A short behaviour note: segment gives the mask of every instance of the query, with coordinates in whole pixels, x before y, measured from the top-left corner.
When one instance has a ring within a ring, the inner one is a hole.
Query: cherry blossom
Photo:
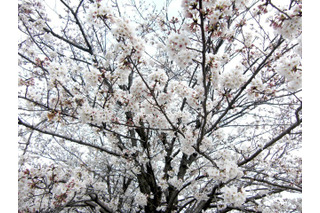
[[[169,13],[172,5],[168,3],[161,8],[149,1],[61,0],[52,8],[50,1],[28,0],[19,0],[18,7],[19,28],[18,61],[19,69],[18,80],[19,168],[18,172],[19,198],[19,212],[230,212],[301,212],[302,174],[300,154],[302,131],[302,71],[301,54],[302,30],[301,26],[302,10],[301,1],[282,2],[250,0],[181,0],[181,9],[173,14]]]

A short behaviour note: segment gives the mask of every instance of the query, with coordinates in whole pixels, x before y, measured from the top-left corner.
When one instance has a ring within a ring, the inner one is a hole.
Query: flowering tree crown
[[[301,32],[302,4],[301,0],[284,1],[279,5],[270,0],[181,0],[181,8],[174,17],[168,14],[169,2],[161,9],[142,1],[60,0],[54,9],[44,1],[34,0],[19,0],[19,27],[21,34],[19,45],[19,180],[19,212],[243,212],[301,212],[301,159],[297,153],[301,145],[302,103],[301,92]],[[291,198],[284,197],[284,192],[295,193]]]

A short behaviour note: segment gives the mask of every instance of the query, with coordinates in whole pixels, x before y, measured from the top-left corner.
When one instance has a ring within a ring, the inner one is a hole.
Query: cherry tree
[[[20,37],[18,50],[19,60],[19,112],[18,116],[19,132],[19,212],[237,212],[301,212],[302,177],[299,150],[301,146],[302,105],[301,88],[301,33],[302,0],[275,1],[271,0],[181,0],[181,9],[176,8],[174,16],[168,0],[161,9],[148,1],[86,0],[61,0],[52,5],[45,1],[35,0],[19,0],[18,9]]]

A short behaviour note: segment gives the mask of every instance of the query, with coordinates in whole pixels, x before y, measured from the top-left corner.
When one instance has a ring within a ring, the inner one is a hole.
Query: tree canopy
[[[19,140],[19,212],[164,212],[265,212],[301,212],[302,173],[301,169],[302,105],[301,89],[302,67],[301,60],[302,0],[275,1],[271,0],[181,0],[181,8],[173,8],[170,0],[163,1],[163,8],[149,1],[135,0],[120,1],[114,0],[64,0],[56,1],[18,0],[18,27],[20,31],[18,48],[19,62],[19,104],[18,108]]]

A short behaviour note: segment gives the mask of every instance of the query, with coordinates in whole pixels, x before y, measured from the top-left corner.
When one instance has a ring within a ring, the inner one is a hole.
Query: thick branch
[[[276,137],[274,138],[263,146],[263,147],[259,149],[253,154],[249,157],[238,163],[238,166],[241,166],[249,162],[259,155],[261,152],[271,146],[278,141],[283,137],[288,134],[294,129],[302,123],[302,120],[300,119],[298,120],[288,128]]]
[[[248,179],[250,180],[259,182],[264,183],[268,185],[274,186],[280,188],[284,189],[289,190],[300,192],[302,192],[302,189],[300,188],[298,188],[286,185],[282,185],[275,183],[273,183],[269,181],[261,179],[254,178],[248,177],[241,177],[244,179]]]
[[[96,145],[81,141],[81,140],[72,139],[72,138],[62,135],[52,132],[40,129],[40,128],[33,126],[23,121],[19,118],[18,119],[18,124],[24,126],[28,128],[42,133],[45,134],[53,136],[67,140],[71,142],[77,143],[77,144],[86,146],[94,148],[100,151],[102,151],[115,156],[120,157],[121,157],[121,155],[112,151],[106,149]]]
[[[75,47],[79,49],[89,53],[92,54],[92,50],[89,49],[91,48],[88,49],[84,47],[83,47],[80,45],[65,38],[57,34],[50,29],[46,28],[43,29],[48,33],[50,33],[55,37]]]
[[[88,47],[87,51],[92,55],[93,54],[91,45],[90,44],[85,33],[81,24],[77,16],[77,14],[78,10],[81,5],[83,1],[83,0],[80,2],[78,7],[76,11],[76,12],[71,9],[73,8],[70,8],[70,6],[66,4],[63,0],[60,0],[70,11],[73,15],[75,19],[77,25],[78,25],[82,35],[84,39],[86,44]]]

